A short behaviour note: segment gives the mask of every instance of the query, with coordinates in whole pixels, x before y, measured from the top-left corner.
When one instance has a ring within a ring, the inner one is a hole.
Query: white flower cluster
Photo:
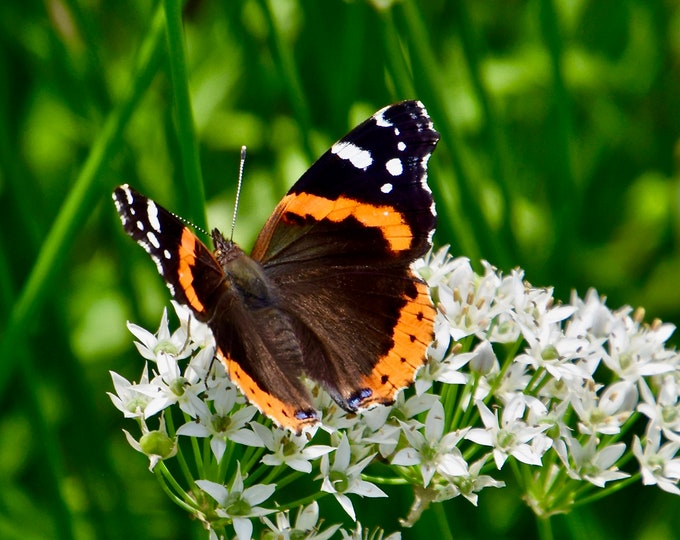
[[[606,494],[609,487],[638,479],[680,495],[680,355],[665,345],[675,327],[657,322],[642,324],[642,313],[625,308],[612,312],[592,289],[583,300],[574,293],[569,304],[555,304],[551,289],[531,288],[517,269],[505,277],[485,262],[482,275],[475,273],[467,259],[449,257],[446,247],[418,262],[415,268],[429,284],[438,312],[426,367],[419,372],[413,390],[401,394],[393,407],[377,407],[358,415],[346,415],[324,392],[312,391],[323,422],[300,437],[270,425],[228,380],[220,364],[212,361],[215,346],[208,328],[196,322],[185,308],[174,305],[182,325],[171,335],[165,313],[156,335],[130,323],[140,355],[152,364],[152,379],[145,366],[139,383],[132,383],[112,372],[115,391],[110,398],[126,417],[138,419],[142,434],[138,442],[126,432],[132,446],[149,457],[151,468],[180,451],[176,436],[206,438],[215,466],[197,459],[197,476],[184,492],[177,482],[169,482],[179,502],[207,525],[213,538],[224,537],[224,526],[231,523],[239,539],[251,538],[255,517],[274,538],[329,538],[339,530],[346,538],[363,538],[360,524],[349,534],[336,525],[320,529],[316,500],[331,493],[354,522],[356,515],[351,496],[386,497],[377,484],[385,482],[412,486],[415,501],[403,525],[412,525],[430,504],[462,495],[474,505],[483,488],[505,486],[492,475],[511,460],[522,475],[526,503],[542,517],[569,510],[575,504]],[[308,497],[291,503],[283,498],[287,484],[307,482]],[[370,477],[372,463],[389,463],[392,476]],[[185,424],[174,430],[172,405],[184,412]],[[163,411],[158,430],[149,430],[145,421]],[[295,525],[289,523],[287,509],[299,508]],[[639,467],[619,469],[634,456]],[[638,435],[630,431],[642,423],[647,425]],[[276,512],[275,523],[266,516]]]

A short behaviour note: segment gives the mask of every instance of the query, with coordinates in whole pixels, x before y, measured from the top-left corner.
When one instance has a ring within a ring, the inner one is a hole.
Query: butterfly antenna
[[[236,221],[240,198],[241,188],[242,184],[244,167],[246,155],[246,146],[242,146],[241,149],[239,169],[238,180],[236,195],[235,200],[233,217],[231,230],[230,241],[233,241],[233,236],[235,228]]]

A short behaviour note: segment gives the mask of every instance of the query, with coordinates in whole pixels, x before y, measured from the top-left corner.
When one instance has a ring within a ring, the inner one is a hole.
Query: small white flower
[[[115,394],[107,392],[114,405],[118,409],[122,412],[126,418],[143,418],[145,409],[151,400],[151,398],[137,390],[137,384],[131,383],[126,379],[117,373],[110,371],[115,390]],[[146,364],[145,364],[139,384],[148,384],[148,369]]]
[[[420,433],[414,426],[401,422],[403,432],[411,446],[399,450],[391,460],[392,465],[410,466],[419,465],[424,487],[428,486],[434,475],[438,471],[442,474],[453,476],[467,473],[467,465],[456,445],[463,438],[464,432],[452,432],[444,434],[444,428],[445,416],[443,406],[440,401],[436,401],[428,413],[424,428],[425,434]]]
[[[405,400],[405,394],[400,392],[395,403],[392,407],[377,407],[365,412],[364,416],[373,433],[365,434],[359,439],[354,438],[350,440],[359,442],[377,444],[380,455],[386,458],[394,452],[398,444],[402,430],[401,421],[419,428],[422,424],[412,418],[428,410],[440,399],[432,393],[416,394]],[[376,416],[385,418],[381,421],[375,422],[371,420]]]
[[[207,348],[214,347],[214,338],[212,332],[207,324],[199,321],[194,317],[192,312],[188,307],[178,303],[174,300],[170,300],[172,304],[180,323],[180,329],[189,339],[193,346],[200,348]]]
[[[257,411],[255,407],[251,406],[243,407],[233,412],[233,409],[237,399],[237,392],[233,385],[224,385],[221,393],[217,394],[213,405],[215,412],[199,416],[196,421],[186,423],[177,430],[177,435],[197,437],[210,437],[210,446],[217,460],[221,460],[226,448],[226,441],[231,440],[237,443],[249,446],[259,447],[263,445],[259,437],[252,431],[246,428],[246,424],[253,418]]]
[[[450,246],[446,245],[435,251],[430,251],[422,258],[416,260],[412,265],[412,269],[416,272],[427,282],[429,287],[436,287],[441,283],[448,280],[449,276],[458,265],[466,261],[469,267],[469,261],[463,258],[453,259],[448,252]]]
[[[517,300],[525,296],[525,287],[522,282],[523,276],[521,272],[513,271],[510,276],[502,278],[495,268],[486,261],[482,261],[485,271],[483,277],[474,273],[468,259],[462,257],[454,259],[447,255],[442,269],[446,275],[428,282],[437,298],[440,309],[449,325],[452,338],[458,341],[467,336],[474,335],[481,339],[488,338],[491,342],[513,343],[519,338],[519,328],[509,315]],[[441,250],[437,258],[441,260]],[[440,273],[435,269],[434,274]]]
[[[311,381],[304,379],[309,389],[312,396],[312,400],[313,408],[320,412],[321,416],[320,428],[330,434],[352,428],[356,423],[360,421],[360,416],[354,413],[350,413],[339,407],[337,403],[331,398],[329,394],[317,386]]]
[[[680,458],[676,457],[680,446],[680,442],[670,441],[660,447],[661,431],[658,427],[652,425],[647,431],[647,437],[644,448],[639,438],[634,435],[633,442],[633,452],[639,463],[642,479],[644,485],[658,485],[662,490],[680,496],[680,489],[677,484],[680,479]]]
[[[261,462],[272,467],[284,464],[295,470],[306,473],[312,473],[312,461],[334,450],[333,446],[323,445],[311,445],[307,446],[308,440],[306,436],[299,436],[292,433],[288,430],[275,427],[270,429],[256,422],[252,422],[251,426],[264,445],[271,453],[264,455]]]
[[[205,388],[204,383],[197,378],[189,379],[182,374],[175,357],[162,352],[157,355],[157,364],[158,374],[152,379],[150,383],[137,385],[137,390],[152,398],[144,412],[146,419],[166,408],[177,403],[181,409],[193,418],[207,416],[209,412],[206,405],[199,396]]]
[[[576,352],[582,344],[579,340],[565,338],[560,326],[554,324],[544,324],[539,327],[522,326],[522,332],[528,344],[524,353],[515,358],[515,362],[530,365],[535,371],[542,367],[553,377],[558,380],[565,379],[579,382],[590,379],[590,373],[581,365],[572,361],[576,356]]]
[[[606,482],[627,478],[629,474],[619,471],[615,464],[618,459],[622,456],[626,448],[624,443],[605,445],[601,450],[596,449],[598,442],[596,436],[590,436],[583,447],[575,437],[568,436],[566,440],[571,458],[571,462],[563,460],[569,476],[575,479],[584,479],[599,487],[604,487]]]
[[[640,403],[636,409],[649,418],[651,423],[659,427],[662,431],[664,436],[669,439],[676,442],[680,442],[680,399],[678,385],[673,375],[664,377],[663,381],[660,387],[658,396],[656,398],[644,380],[639,381],[640,392],[644,403]]]
[[[480,474],[482,467],[487,463],[487,457],[484,457],[469,465],[464,474],[458,474],[449,478],[450,482],[450,486],[454,488],[451,492],[449,498],[459,495],[461,495],[474,505],[477,506],[479,492],[487,487],[500,488],[505,487],[505,483],[494,479],[490,476]],[[437,501],[445,500],[444,495],[446,490],[442,490],[441,496],[437,498]]]
[[[160,325],[155,335],[145,329],[133,323],[127,322],[128,330],[140,341],[135,341],[134,343],[141,356],[148,360],[157,361],[160,354],[168,354],[178,359],[185,358],[191,354],[191,350],[188,346],[187,333],[181,328],[171,334],[169,330],[167,313],[167,309],[164,308]]]
[[[441,362],[449,349],[451,342],[451,337],[450,326],[442,312],[438,310],[436,313],[433,326],[434,338],[432,342],[428,347],[426,355],[429,364]],[[419,371],[422,371],[426,368],[424,368]]]
[[[587,292],[585,297],[582,301],[575,290],[572,292],[570,304],[575,307],[575,312],[570,318],[567,327],[566,334],[574,336],[592,336],[595,340],[599,339],[604,340],[608,336],[615,321],[615,317],[611,311],[605,304],[605,298],[599,296],[596,290],[591,288]]]
[[[216,512],[220,517],[231,519],[235,531],[239,540],[250,540],[252,536],[253,526],[249,518],[263,516],[274,511],[256,506],[266,500],[275,492],[276,486],[272,484],[259,484],[244,489],[243,479],[240,472],[240,463],[238,463],[236,473],[229,487],[207,480],[197,480],[196,484],[219,504]]]
[[[553,404],[550,411],[544,410],[540,411],[535,408],[529,408],[528,423],[531,425],[544,425],[548,426],[545,432],[546,436],[552,440],[554,449],[559,453],[560,446],[564,447],[563,452],[566,455],[566,447],[564,441],[565,438],[571,435],[572,429],[566,424],[566,414],[569,407],[569,402],[556,400]]]
[[[574,410],[580,419],[579,426],[580,431],[585,434],[592,434],[599,433],[611,435],[619,433],[621,425],[630,417],[638,399],[637,388],[630,383],[623,380],[606,387],[599,397],[592,385],[582,389],[582,391],[572,397],[571,402]]]
[[[334,454],[334,460],[332,466],[328,454],[322,456],[320,466],[320,474],[317,478],[323,478],[321,491],[332,493],[342,507],[352,519],[356,521],[356,515],[352,503],[347,494],[355,494],[365,497],[384,497],[388,496],[374,484],[361,479],[361,472],[372,460],[375,454],[367,456],[358,462],[351,465],[351,450],[348,438],[343,436]]]
[[[640,328],[638,323],[634,321],[629,317],[621,317],[616,320],[608,337],[609,352],[602,359],[609,369],[622,379],[636,384],[642,377],[657,375],[670,372],[675,369],[673,362],[677,356],[672,351],[664,349],[664,343],[670,336],[674,329],[673,325],[658,325],[658,328]]]
[[[340,527],[340,524],[331,525],[326,530],[321,530],[317,524],[319,520],[319,504],[315,501],[308,506],[299,508],[294,527],[290,522],[288,512],[280,512],[276,514],[276,525],[269,518],[264,516],[260,518],[265,525],[269,528],[277,540],[328,540],[335,534]],[[269,538],[268,533],[262,538]]]
[[[531,376],[526,365],[521,363],[514,362],[502,373],[502,377],[499,382],[497,378],[499,374],[494,372],[485,377],[481,378],[479,384],[480,389],[475,396],[475,401],[482,400],[486,397],[493,388],[494,394],[501,402],[506,403],[513,399],[516,395],[521,394],[526,390],[531,380]]]
[[[516,396],[507,403],[503,410],[501,420],[498,419],[498,412],[492,413],[486,405],[480,401],[476,402],[485,429],[475,428],[469,430],[465,438],[482,445],[493,447],[493,456],[498,469],[502,468],[508,456],[512,456],[524,463],[534,465],[541,465],[541,456],[551,447],[551,440],[541,433],[546,430],[548,426],[529,426],[521,419],[524,413],[525,407],[524,399],[520,396]]]

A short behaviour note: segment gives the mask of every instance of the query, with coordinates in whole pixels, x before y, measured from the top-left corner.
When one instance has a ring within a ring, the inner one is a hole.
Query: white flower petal
[[[351,500],[347,496],[343,494],[335,493],[334,496],[341,506],[350,517],[354,521],[356,521],[356,516]]]
[[[238,540],[251,540],[252,538],[253,525],[250,519],[239,517],[233,517],[232,520],[233,526],[237,536]]]
[[[275,484],[257,484],[246,489],[243,493],[243,498],[252,506],[259,504],[266,500],[275,492],[276,488]]]
[[[225,486],[208,480],[196,480],[195,482],[198,487],[208,494],[214,499],[221,505],[225,502],[228,496],[228,492]]]
[[[418,465],[421,461],[421,457],[418,451],[413,448],[408,447],[401,450],[396,453],[390,462],[394,465],[407,466]]]
[[[176,434],[180,435],[203,438],[201,437],[208,437],[211,433],[204,424],[198,423],[194,421],[189,421],[178,428]]]

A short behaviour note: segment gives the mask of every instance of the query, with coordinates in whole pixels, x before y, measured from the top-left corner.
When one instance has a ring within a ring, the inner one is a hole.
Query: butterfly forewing
[[[116,188],[113,193],[114,201],[125,230],[151,257],[173,296],[178,302],[191,308],[195,316],[200,320],[205,322],[209,319],[218,297],[215,293],[223,282],[224,273],[208,248],[174,215],[150,199],[142,195],[126,184]]]

